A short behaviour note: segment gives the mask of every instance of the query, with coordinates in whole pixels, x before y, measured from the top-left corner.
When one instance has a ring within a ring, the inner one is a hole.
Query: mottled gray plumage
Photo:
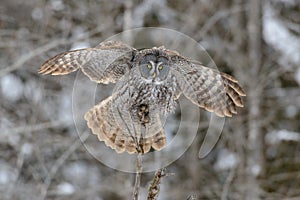
[[[149,49],[137,50],[121,42],[113,41],[108,41],[102,43],[96,47],[66,52],[59,54],[45,62],[40,69],[38,73],[57,75],[63,75],[80,69],[93,81],[100,83],[116,83],[115,89],[111,96],[96,105],[85,114],[85,118],[93,133],[97,135],[100,141],[104,141],[106,145],[119,152],[138,153],[146,153],[150,151],[151,147],[156,150],[159,150],[165,146],[166,142],[163,126],[167,115],[175,109],[177,100],[182,93],[195,104],[211,112],[215,112],[219,116],[230,116],[237,113],[236,107],[242,107],[243,105],[241,98],[245,93],[238,83],[236,79],[231,76],[206,67],[198,62],[189,59],[182,56],[177,52],[166,49],[163,47],[154,47]]]

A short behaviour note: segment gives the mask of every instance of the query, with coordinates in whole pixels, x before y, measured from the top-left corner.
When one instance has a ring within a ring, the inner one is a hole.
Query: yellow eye
[[[160,70],[164,69],[163,68],[163,66],[161,65],[157,68]]]
[[[149,64],[146,66],[150,69],[153,67],[151,66],[153,65]]]

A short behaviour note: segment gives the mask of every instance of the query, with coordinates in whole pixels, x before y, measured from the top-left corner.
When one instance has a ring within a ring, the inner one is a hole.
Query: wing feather
[[[183,94],[195,104],[202,108],[206,109],[207,111],[214,112],[219,116],[227,116],[231,117],[232,115],[237,113],[236,107],[243,107],[243,102],[241,97],[246,95],[244,91],[235,78],[229,75],[210,68],[204,66],[200,63],[191,61],[175,52],[169,50],[167,51],[171,58],[172,63],[174,64],[172,71],[175,75],[177,79],[178,84]]]
[[[88,126],[92,131],[93,134],[97,135],[99,140],[104,142],[107,146],[113,149],[118,153],[127,152],[131,154],[139,152],[141,148],[142,153],[146,153],[150,151],[151,147],[156,150],[162,149],[166,144],[166,137],[164,133],[163,129],[155,134],[137,138],[127,129],[122,126],[116,117],[114,111],[113,100],[113,96],[111,96],[106,99],[102,101],[87,112],[84,117],[87,122]]]
[[[107,41],[100,44],[94,48],[89,48],[65,52],[59,54],[50,59],[43,64],[40,68],[38,72],[42,74],[60,75],[64,75],[81,69],[85,75],[86,75],[93,81],[100,83],[106,83],[115,82],[127,72],[131,69],[130,61],[131,61],[136,51],[137,50],[121,42],[115,41]]]

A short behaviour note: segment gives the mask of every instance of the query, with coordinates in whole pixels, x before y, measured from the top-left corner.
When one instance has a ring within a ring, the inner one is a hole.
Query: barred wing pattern
[[[213,69],[204,66],[200,63],[196,61],[191,61],[184,57],[179,55],[177,52],[168,50],[168,54],[170,55],[172,62],[174,66],[173,71],[175,74],[180,88],[183,94],[195,104],[202,108],[203,108],[210,112],[215,112],[219,116],[223,117],[226,116],[231,117],[232,115],[237,113],[236,107],[243,107],[241,96],[246,96],[244,91],[238,83],[238,81],[233,77],[227,74],[219,72]]]
[[[113,92],[112,105],[111,112],[114,117],[116,127],[117,125],[120,129],[129,139],[134,141],[136,145],[136,149],[135,152],[141,152],[145,153],[149,151],[152,146],[155,150],[159,150],[165,146],[166,140],[162,124],[165,122],[166,118],[165,116],[161,114],[160,110],[157,110],[157,105],[154,104],[154,102],[147,104],[142,105],[138,102],[132,98],[137,91],[136,84],[131,83],[134,79],[131,75],[127,74],[120,79],[117,83]]]
[[[105,144],[118,152],[139,153],[146,153],[153,149],[158,150],[162,149],[166,144],[166,137],[164,131],[164,125],[167,115],[175,109],[177,100],[182,93],[184,95],[195,104],[222,117],[227,116],[231,117],[232,115],[237,113],[237,107],[243,107],[243,103],[241,98],[245,93],[236,79],[231,76],[206,67],[200,63],[181,56],[178,52],[168,50],[163,47],[147,49],[139,51],[121,42],[115,41],[107,41],[100,44],[94,48],[89,48],[61,53],[45,62],[38,71],[42,74],[61,75],[69,74],[79,69],[93,81],[100,83],[116,83],[115,89],[111,96],[97,104],[86,113],[84,117],[93,134],[97,135],[100,141],[104,141]],[[164,66],[158,66],[158,60]],[[149,64],[142,65],[142,62]]]
[[[131,69],[131,62],[135,49],[123,43],[115,41],[107,41],[100,44],[94,48],[89,48],[71,51],[66,52],[59,54],[45,62],[41,67],[38,72],[42,74],[61,75],[68,74],[75,71],[79,69],[93,81],[100,83],[106,83],[115,82],[127,72]]]
[[[104,142],[108,146],[120,153],[125,151],[131,154],[134,153],[146,153],[150,151],[151,147],[157,150],[162,149],[166,144],[166,139],[163,127],[160,131],[153,135],[146,137],[135,135],[136,133],[130,128],[124,128],[120,122],[118,117],[116,117],[115,108],[115,104],[116,105],[113,99],[115,97],[111,96],[106,99],[102,101],[87,112],[84,117],[87,122],[89,128],[91,129],[93,134],[97,135],[99,140]],[[119,116],[120,118],[127,114],[122,111]],[[128,118],[123,121],[126,126]]]

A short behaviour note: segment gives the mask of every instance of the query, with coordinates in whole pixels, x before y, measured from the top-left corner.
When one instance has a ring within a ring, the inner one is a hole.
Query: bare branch
[[[133,193],[133,198],[134,200],[138,200],[139,192],[140,188],[140,184],[142,171],[142,154],[138,153],[137,155],[136,166],[136,170],[135,183]]]
[[[46,198],[48,189],[51,183],[52,179],[55,175],[59,168],[63,165],[66,160],[76,149],[80,147],[80,146],[90,135],[89,131],[85,131],[81,137],[80,139],[76,139],[76,141],[71,143],[74,143],[57,159],[52,167],[49,172],[44,182],[44,185],[41,192],[41,199],[45,199]]]
[[[226,9],[220,10],[214,14],[214,15],[210,17],[204,25],[199,32],[199,34],[197,34],[196,38],[201,38],[207,34],[207,33],[216,23],[217,22],[222,19],[233,13],[244,11],[248,9],[248,7],[246,6],[237,5],[232,7],[228,9]]]
[[[101,32],[101,31],[107,27],[103,26],[99,27],[98,27],[91,31],[87,32],[87,34],[82,34],[82,37],[75,38],[69,39],[56,39],[46,44],[41,46],[30,52],[26,54],[21,56],[17,61],[10,66],[7,67],[1,70],[0,71],[0,77],[1,77],[10,72],[22,67],[25,63],[36,56],[41,54],[47,51],[60,45],[72,44],[73,43],[78,40],[79,40],[91,37],[92,36],[97,33]]]
[[[64,39],[58,39],[39,47],[32,51],[26,54],[21,56],[16,62],[0,71],[0,77],[4,76],[4,75],[21,67],[28,61],[34,57],[43,53],[59,45],[65,44],[68,42]]]
[[[229,188],[232,181],[234,177],[235,173],[235,168],[232,168],[229,173],[229,175],[228,175],[224,184],[221,196],[221,200],[226,200],[228,199],[227,195],[228,197]]]
[[[57,120],[59,121],[47,122],[36,124],[30,125],[18,127],[6,130],[0,130],[2,134],[3,135],[12,134],[16,134],[28,132],[38,131],[47,129],[55,127],[64,126],[69,126],[72,124],[65,121]]]

